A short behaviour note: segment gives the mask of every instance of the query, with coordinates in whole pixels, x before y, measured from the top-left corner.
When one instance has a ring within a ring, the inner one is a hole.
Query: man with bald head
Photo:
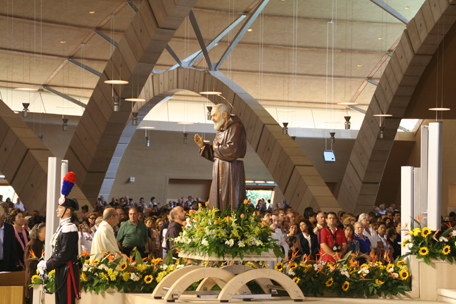
[[[131,207],[129,210],[129,220],[122,224],[120,228],[116,239],[121,247],[121,251],[129,257],[135,246],[140,253],[143,258],[145,255],[145,243],[149,240],[147,228],[143,222],[139,221],[139,213],[136,207]]]
[[[246,192],[245,185],[245,176],[243,158],[245,157],[247,145],[245,129],[239,117],[233,114],[229,114],[229,108],[224,104],[217,104],[211,111],[212,120],[214,123],[214,128],[217,132],[213,144],[204,143],[200,135],[196,134],[194,140],[199,147],[201,156],[213,162],[212,178],[212,182],[209,199],[211,206],[216,207],[222,210],[229,206],[233,209],[237,207],[239,203],[245,199]]]
[[[97,255],[103,251],[114,253],[119,251],[116,239],[114,233],[114,227],[118,224],[119,220],[119,216],[114,208],[106,208],[103,213],[103,220],[99,226],[92,242],[91,253],[92,254],[90,260],[92,261],[97,258]]]

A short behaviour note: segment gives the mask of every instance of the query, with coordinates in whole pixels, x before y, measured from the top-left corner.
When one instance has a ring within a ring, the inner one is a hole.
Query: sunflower
[[[404,270],[401,270],[399,273],[399,275],[402,280],[406,280],[409,276],[409,275],[408,271]]]
[[[33,284],[35,279],[39,279],[41,278],[37,275],[33,275],[31,279],[31,281]]]
[[[120,271],[125,271],[127,268],[128,267],[127,262],[122,262],[119,267]]]
[[[100,273],[106,281],[109,281],[109,279],[107,275],[103,273]]]
[[[151,275],[147,275],[146,277],[145,275],[144,281],[147,285],[148,284],[152,283],[153,279],[153,276]]]
[[[376,278],[375,283],[378,285],[383,285],[384,283],[384,282],[377,279]]]
[[[98,265],[100,262],[100,260],[98,259],[96,259],[92,261],[91,264],[94,265]]]
[[[399,260],[397,263],[398,266],[401,266],[406,264],[406,261],[404,260]]]
[[[282,271],[283,271],[283,263],[278,263],[277,265],[276,263],[275,270]]]
[[[55,274],[55,269],[51,270],[48,274],[48,275],[52,275]]]
[[[342,290],[345,292],[349,289],[349,285],[350,285],[348,281],[345,281],[342,286]]]
[[[290,263],[288,266],[288,269],[294,269],[298,267],[296,266],[298,266],[296,262],[292,262],[294,263]]]
[[[431,234],[431,230],[427,227],[425,227],[421,232],[421,236],[424,237],[426,237]]]
[[[390,272],[391,269],[394,269],[394,264],[388,264],[386,267],[387,272]]]
[[[421,232],[421,229],[420,228],[416,228],[411,231],[411,233],[415,236],[413,237],[417,237]]]
[[[428,254],[429,252],[428,248],[426,247],[421,247],[419,250],[420,255],[424,256]]]
[[[296,277],[294,277],[293,280],[297,285],[300,281],[300,278]]]
[[[333,278],[329,278],[326,282],[326,287],[331,287],[332,286],[334,282]]]
[[[84,282],[87,282],[88,280],[86,274],[83,272],[82,271],[81,277]]]
[[[401,247],[405,247],[405,245],[411,240],[409,239],[404,239],[401,244]]]
[[[448,245],[444,247],[442,251],[443,254],[446,255],[447,255],[451,252],[450,247],[449,245]]]

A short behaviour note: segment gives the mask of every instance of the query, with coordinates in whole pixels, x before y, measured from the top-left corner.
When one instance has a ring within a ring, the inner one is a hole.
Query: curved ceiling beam
[[[45,214],[46,208],[47,184],[48,157],[54,156],[26,123],[16,114],[0,99],[0,172],[5,175],[5,178],[14,189],[28,210],[39,210],[41,214]],[[76,198],[81,206],[87,203],[87,200],[76,184],[71,193],[72,197]]]
[[[376,199],[383,173],[397,130],[419,81],[445,35],[456,21],[456,0],[426,0],[414,18],[409,22],[393,55],[382,76],[372,99],[350,156],[346,171],[344,175],[338,197],[338,201],[344,210],[357,213],[371,211]],[[383,140],[379,138],[381,120],[385,128]],[[385,113],[392,114],[391,118],[380,118],[373,115]]]
[[[107,64],[91,96],[65,156],[69,161],[70,170],[76,172],[76,182],[91,203],[95,204],[98,194],[121,135],[131,115],[131,104],[123,101],[118,112],[113,111],[112,95],[124,98],[135,96],[136,92],[142,89],[156,63],[166,46],[198,0],[148,0],[141,3],[139,11],[134,17]],[[109,79],[119,79],[128,80],[130,84],[123,86],[110,86],[103,82]]]
[[[213,71],[203,71],[185,68],[179,68],[159,74],[153,75],[148,79],[140,96],[148,101],[147,103],[135,104],[134,112],[139,112],[145,106],[149,109],[162,100],[164,96],[168,96],[178,91],[187,90],[198,93],[203,91],[214,90],[222,93],[223,97],[207,96],[215,104],[222,102],[235,109],[233,112],[239,116],[246,129],[247,139],[271,174],[290,205],[296,210],[302,214],[305,208],[311,206],[315,210],[336,211],[341,209],[338,203],[324,181],[300,148],[289,135],[284,135],[282,128],[270,114],[250,95],[238,85],[224,76],[221,72]]]

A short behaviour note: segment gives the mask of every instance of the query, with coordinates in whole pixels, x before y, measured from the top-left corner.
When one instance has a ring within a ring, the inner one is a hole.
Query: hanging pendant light
[[[184,138],[183,139],[183,143],[186,144],[188,143],[188,133],[184,132],[183,134]]]
[[[65,118],[63,115],[62,119],[63,123],[62,128],[63,131],[68,131],[68,118]]]
[[[125,101],[134,102],[145,102],[146,100],[142,98],[126,98]]]
[[[283,133],[284,135],[288,135],[288,129],[287,125],[288,127],[288,122],[283,122],[283,124],[282,122],[283,126],[282,130],[283,128]]]
[[[28,108],[30,104],[31,103],[22,103],[23,107],[23,117],[28,117],[28,110],[29,112]]]
[[[138,113],[139,112],[132,112],[132,117],[133,115],[132,120],[132,124],[133,126],[137,126],[138,122],[138,117],[137,119]]]
[[[120,104],[121,98],[117,96],[114,96],[112,97],[113,101],[113,111],[116,112],[120,111]]]
[[[113,80],[105,80],[104,82],[105,84],[118,85],[125,85],[129,83],[127,80],[123,80],[119,79],[120,80],[111,79]]]
[[[150,138],[148,132],[147,128],[146,130],[145,128],[145,137],[146,147],[150,147]]]
[[[207,111],[206,115],[207,115],[206,119],[209,120],[213,119],[212,118],[211,112],[213,107],[211,106],[207,106]]]
[[[345,124],[345,129],[350,129],[351,127],[351,121],[350,123],[351,116],[344,116],[345,121],[344,126]]]
[[[336,132],[330,132],[331,145],[332,144],[336,143],[335,142],[335,136]]]

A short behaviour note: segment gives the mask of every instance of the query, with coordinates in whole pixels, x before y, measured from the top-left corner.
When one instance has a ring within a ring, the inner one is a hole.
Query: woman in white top
[[[363,235],[367,237],[368,238],[375,253],[378,257],[382,257],[384,248],[383,247],[383,243],[378,236],[377,232],[370,226],[370,223],[368,214],[364,213],[363,213],[359,216],[358,220],[363,226]]]

